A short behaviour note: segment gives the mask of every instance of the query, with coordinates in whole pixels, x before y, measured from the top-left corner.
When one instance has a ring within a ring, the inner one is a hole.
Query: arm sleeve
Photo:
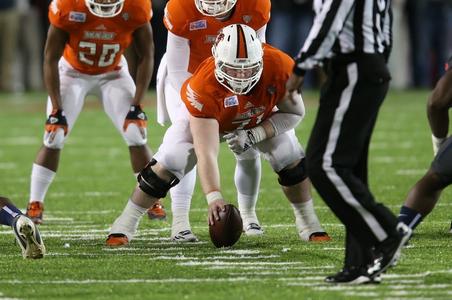
[[[167,58],[168,78],[172,86],[178,91],[180,91],[182,86],[186,79],[192,75],[188,71],[189,58],[190,54],[189,40],[176,35],[168,31],[167,51],[166,52]]]
[[[294,72],[299,75],[303,75],[305,71],[319,65],[322,60],[327,57],[330,52],[339,33],[342,29],[346,20],[354,5],[355,0],[325,0],[320,10],[316,15],[314,22],[307,39],[296,58],[296,63],[294,67]]]
[[[305,114],[305,109],[301,94],[296,93],[294,97],[295,101],[285,99],[277,105],[279,110],[272,115],[268,120],[272,125],[275,132],[275,136],[285,132],[296,127],[300,123],[303,118]]]

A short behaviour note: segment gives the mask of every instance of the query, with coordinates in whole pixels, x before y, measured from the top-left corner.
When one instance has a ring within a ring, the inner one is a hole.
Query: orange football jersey
[[[259,81],[247,95],[235,95],[219,83],[216,78],[214,73],[215,67],[214,58],[210,57],[203,62],[196,71],[193,76],[186,80],[182,87],[181,96],[191,115],[202,118],[214,118],[218,121],[221,133],[228,132],[238,129],[246,129],[254,127],[272,115],[273,108],[283,99],[286,90],[285,87],[286,82],[292,72],[294,62],[292,58],[281,51],[264,43],[263,71]]]
[[[49,7],[49,19],[51,24],[56,27],[65,31],[69,34],[69,39],[64,50],[63,56],[71,65],[75,69],[83,73],[95,75],[115,70],[125,49],[129,46],[132,40],[132,33],[138,28],[149,22],[152,15],[151,4],[151,0],[126,0],[123,9],[119,15],[111,18],[101,18],[91,14],[85,4],[85,0],[53,0]]]
[[[229,19],[225,21],[220,21],[215,18],[202,15],[197,9],[193,0],[170,0],[165,9],[164,24],[169,31],[176,35],[190,40],[190,57],[189,61],[188,72],[193,73],[202,61],[211,56],[211,48],[220,29],[228,25],[240,23],[245,24],[256,30],[267,24],[270,18],[270,11],[271,5],[270,0],[238,0]]]

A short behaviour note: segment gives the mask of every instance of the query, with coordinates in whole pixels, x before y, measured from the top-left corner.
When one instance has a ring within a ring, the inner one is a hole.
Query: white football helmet
[[[230,91],[236,94],[246,94],[253,88],[260,79],[263,69],[263,51],[262,44],[254,30],[248,26],[243,24],[234,24],[223,28],[218,35],[212,49],[212,53],[215,60],[215,75],[217,80]]]
[[[124,4],[125,0],[85,0],[85,4],[91,13],[97,17],[108,18],[116,16],[122,11]]]
[[[237,1],[238,0],[195,0],[195,3],[196,7],[200,13],[204,15],[213,17],[222,15],[228,12],[233,8]]]

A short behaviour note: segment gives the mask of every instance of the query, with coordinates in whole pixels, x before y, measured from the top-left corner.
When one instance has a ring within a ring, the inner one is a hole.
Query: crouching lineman
[[[286,196],[291,203],[295,213],[297,229],[302,240],[307,241],[330,241],[328,234],[323,230],[315,213],[310,192],[310,181],[306,176],[304,154],[293,129],[299,124],[304,114],[304,106],[301,95],[297,95],[296,101],[292,102],[285,94],[285,84],[292,70],[294,64],[293,60],[282,52],[268,45],[261,43],[253,29],[245,25],[236,24],[222,28],[212,48],[213,56],[205,60],[184,84],[181,91],[181,96],[188,110],[182,110],[178,118],[166,132],[163,142],[154,158],[140,174],[138,178],[139,184],[123,212],[113,224],[107,242],[110,246],[127,244],[135,234],[140,218],[157,199],[165,197],[169,189],[197,164],[201,184],[209,205],[209,224],[213,224],[218,218],[218,211],[224,208],[226,203],[221,191],[218,161],[219,143],[222,135],[234,153],[241,154],[252,148],[260,152],[279,176],[279,181]]]
[[[22,250],[22,254],[24,258],[30,258],[35,259],[44,257],[45,251],[45,247],[38,229],[32,221],[32,220],[27,217],[7,198],[0,196],[0,224],[4,225],[11,226],[17,241]]]
[[[414,186],[409,193],[403,206],[401,207],[398,219],[414,230],[419,223],[431,212],[439,199],[441,193],[448,185],[452,184],[452,138],[448,137],[449,121],[448,111],[452,105],[452,58],[451,56],[446,66],[446,72],[438,82],[429,99],[427,113],[432,134],[433,149],[435,156],[430,168],[427,172]]]

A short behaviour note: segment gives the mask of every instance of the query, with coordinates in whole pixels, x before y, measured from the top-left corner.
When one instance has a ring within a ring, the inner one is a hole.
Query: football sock
[[[129,199],[122,213],[115,221],[112,226],[110,230],[110,234],[118,233],[125,234],[130,242],[134,235],[137,230],[141,217],[146,213],[147,209],[137,205],[133,203],[131,199]]]
[[[412,229],[414,229],[420,224],[423,219],[423,216],[418,212],[406,206],[402,206],[399,213],[398,218],[399,221],[404,223]]]
[[[243,220],[246,227],[249,223],[255,223],[259,224],[255,210],[256,203],[258,198],[258,194],[261,175],[261,164],[260,157],[256,155],[255,159],[237,159],[234,177],[235,184],[237,189],[238,207]]]
[[[296,225],[302,239],[308,240],[310,235],[315,232],[325,232],[321,226],[317,216],[314,210],[313,201],[311,198],[309,201],[300,203],[291,203],[296,219]]]
[[[239,193],[237,194],[238,198],[238,205],[242,219],[244,222],[244,228],[251,223],[255,223],[259,224],[256,214],[255,208],[257,200],[257,194],[250,196]]]
[[[18,208],[11,204],[7,204],[0,209],[0,224],[11,226],[12,226],[14,218],[18,215],[22,215],[22,213]]]
[[[30,196],[30,201],[39,201],[43,202],[48,189],[54,178],[56,174],[56,172],[41,166],[37,164],[33,164],[32,169],[31,175]]]
[[[181,180],[177,185],[170,189],[172,215],[172,230],[171,235],[173,236],[177,234],[178,232],[186,230],[191,230],[189,219],[189,213],[191,202],[192,197],[196,180],[196,168],[187,173]]]

